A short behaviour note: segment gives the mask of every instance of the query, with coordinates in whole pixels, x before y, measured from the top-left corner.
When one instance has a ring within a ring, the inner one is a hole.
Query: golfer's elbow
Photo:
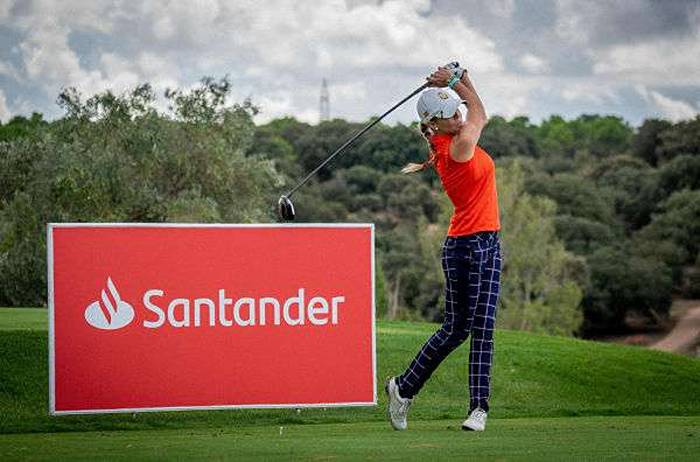
[[[484,107],[480,100],[476,100],[474,104],[468,107],[467,118],[467,123],[477,127],[482,128],[488,123],[488,116]]]
[[[479,109],[475,111],[474,116],[474,123],[482,128],[483,128],[487,125],[489,118],[486,112],[482,104],[482,106],[478,108]]]

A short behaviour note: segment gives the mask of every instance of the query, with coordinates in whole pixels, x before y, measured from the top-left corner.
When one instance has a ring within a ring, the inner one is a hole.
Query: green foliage
[[[311,171],[323,162],[327,157],[341,146],[356,132],[361,128],[358,124],[352,124],[340,119],[336,119],[319,124],[302,133],[294,143],[295,151],[300,154],[299,160],[305,172]],[[333,162],[332,168],[336,168],[351,165],[356,155],[356,151],[352,150],[347,152]],[[322,169],[318,172],[318,179],[322,181],[327,180],[333,175],[330,166]]]
[[[279,132],[275,132],[274,125],[270,125],[259,127],[255,130],[253,141],[248,154],[255,155],[259,155],[273,161],[276,170],[285,173],[292,178],[300,178],[303,172],[302,167],[297,161],[297,156],[291,143]]]
[[[577,170],[583,164],[610,156],[625,153],[630,149],[634,131],[621,118],[614,116],[583,115],[569,122],[558,116],[553,116],[542,122],[537,131],[537,138],[543,162],[544,170],[550,173],[559,173]]]
[[[572,124],[568,123],[560,116],[554,115],[542,122],[539,127],[538,132],[538,138],[541,151],[548,156],[564,158],[570,158],[575,155],[576,133]]]
[[[589,256],[588,261],[591,273],[591,281],[584,302],[586,324],[585,329],[589,331],[624,331],[625,326],[624,321],[628,312],[635,311],[657,318],[667,316],[671,303],[672,278],[670,270],[663,262],[635,255],[631,250],[620,247],[611,246],[599,249]]]
[[[679,155],[687,154],[694,155],[700,155],[700,115],[696,115],[695,119],[679,122],[670,126],[659,133],[660,142],[656,150],[660,163],[670,160]]]
[[[557,212],[561,215],[569,215],[583,218],[611,226],[617,225],[612,200],[608,197],[601,195],[594,182],[580,175],[565,173],[550,175],[535,175],[529,178],[526,184],[526,190],[529,194],[545,196],[553,200],[557,206]]]
[[[11,142],[0,142],[0,206],[5,202],[11,200],[15,193],[22,190],[27,184],[34,180],[34,167],[42,152],[37,146],[40,142],[32,138],[29,137],[25,138],[18,138]],[[39,129],[31,134],[34,138],[40,138],[43,130]]]
[[[16,116],[11,119],[4,125],[0,122],[0,143],[12,141],[25,137],[29,137],[37,131],[48,124],[43,118],[42,114],[34,112],[29,118],[22,116]]]
[[[370,167],[363,165],[356,165],[348,169],[339,171],[338,176],[342,177],[345,181],[351,194],[367,194],[376,191],[381,178],[380,172]]]
[[[616,238],[615,234],[610,226],[602,223],[585,218],[568,215],[555,215],[554,222],[557,236],[563,240],[568,250],[579,255],[587,255]]]
[[[441,259],[442,245],[445,239],[443,223],[447,222],[448,214],[443,213],[440,225],[425,223],[422,219],[419,225],[420,232],[417,237],[418,245],[416,252],[419,256],[422,264],[414,268],[413,274],[416,282],[411,281],[408,292],[410,304],[418,309],[422,318],[436,322],[442,322],[444,317],[445,297],[445,285]],[[441,203],[445,209],[448,209],[448,201],[443,199]],[[416,291],[410,291],[413,287]]]
[[[678,155],[671,160],[664,164],[658,169],[657,202],[666,199],[675,191],[679,191],[685,189],[700,189],[700,155]]]
[[[359,140],[355,156],[342,160],[344,166],[363,164],[383,172],[390,173],[398,171],[409,162],[421,162],[428,157],[428,148],[416,125],[408,126],[400,124],[390,127],[379,124],[372,129],[373,133]],[[422,176],[423,180],[429,180],[432,176]]]
[[[499,116],[493,116],[489,120],[481,135],[479,143],[489,154],[496,158],[506,156],[539,157],[539,148],[537,144],[536,133],[536,127],[531,125],[527,117],[517,117],[509,121]]]
[[[660,213],[654,216],[651,223],[640,231],[639,235],[648,241],[653,242],[668,240],[684,251],[684,255],[680,263],[693,263],[697,257],[700,246],[700,189],[692,190],[685,189],[674,193],[660,205]]]
[[[439,207],[429,187],[425,184],[415,175],[406,175],[398,173],[384,175],[378,184],[377,191],[384,200],[386,213],[394,220],[408,220],[415,221],[421,216],[425,216],[430,222],[434,222],[439,214]]]
[[[382,265],[376,255],[375,256],[375,316],[380,319],[387,317],[387,301],[386,282]]]
[[[168,221],[201,222],[263,222],[272,220],[274,193],[271,187],[282,185],[282,179],[275,171],[271,161],[246,153],[252,145],[254,108],[248,103],[227,105],[224,100],[230,89],[227,80],[204,79],[201,85],[188,92],[175,90],[165,93],[171,107],[171,115],[159,113],[155,108],[155,97],[149,85],[143,85],[120,97],[107,91],[84,100],[75,90],[69,89],[60,94],[59,101],[67,116],[27,137],[2,145],[0,163],[8,168],[8,186],[3,185],[0,215],[0,303],[15,305],[45,303],[45,227],[47,222],[126,222],[135,221],[158,222]]]
[[[599,194],[609,197],[613,204],[615,212],[624,224],[627,231],[637,230],[648,223],[657,201],[659,182],[659,176],[658,171],[639,159],[626,155],[620,155],[604,159],[592,166],[586,176],[596,183]]]
[[[499,326],[508,328],[566,335],[577,333],[582,321],[580,306],[583,291],[572,275],[580,271],[575,268],[582,265],[581,260],[566,251],[563,244],[556,236],[554,223],[556,206],[552,201],[542,197],[532,196],[524,191],[524,172],[518,160],[498,165],[499,202],[502,219],[502,232],[504,263],[502,279],[501,310],[498,317]]]
[[[637,133],[632,142],[632,151],[634,155],[645,161],[650,165],[656,167],[659,162],[659,147],[661,143],[661,139],[660,134],[673,125],[666,120],[652,119],[646,119],[639,128]]]
[[[105,92],[86,99],[70,88],[58,97],[66,116],[48,124],[39,113],[0,125],[0,304],[44,303],[45,223],[55,221],[272,222],[278,194],[300,179],[370,121],[353,123],[338,119],[311,126],[288,116],[255,128],[252,117],[257,111],[248,101],[228,106],[229,81],[207,78],[190,91],[174,90],[166,92],[167,113],[157,111],[152,87],[144,84],[121,96]],[[569,308],[577,298],[577,288],[584,289],[586,326],[622,329],[621,304],[631,302],[625,309],[662,317],[671,293],[692,293],[698,245],[698,214],[700,119],[676,123],[648,119],[635,133],[624,120],[611,116],[583,115],[570,121],[555,115],[536,125],[523,116],[509,120],[493,115],[479,142],[495,159],[518,159],[520,174],[498,172],[506,266],[503,282],[506,298],[528,309],[501,313],[511,326],[536,325],[537,331],[572,333],[579,319]],[[432,169],[409,177],[398,173],[403,164],[425,160],[429,148],[414,124],[389,126],[379,123],[293,196],[299,222],[375,222],[377,245],[378,305],[388,318],[441,320],[443,309],[443,282],[438,253],[452,210]],[[642,291],[644,301],[612,296],[621,287],[632,287],[628,274],[635,274],[659,292]],[[612,263],[623,256],[641,267],[626,274]],[[522,273],[531,266],[551,265],[542,275]],[[650,276],[657,268],[662,276]],[[521,289],[527,283],[537,289]]]
[[[616,116],[582,115],[574,121],[574,127],[577,134],[577,139],[582,140],[585,148],[596,158],[601,158],[626,152],[630,149],[633,132],[630,126],[621,118]]]
[[[5,305],[16,306],[38,306],[45,305],[46,271],[45,260],[46,250],[46,241],[44,229],[45,223],[36,209],[37,205],[35,200],[27,193],[22,191],[17,193],[11,202],[0,211],[0,302]]]

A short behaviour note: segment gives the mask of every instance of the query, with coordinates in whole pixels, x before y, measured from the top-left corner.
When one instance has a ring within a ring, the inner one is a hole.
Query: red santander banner
[[[48,266],[50,337],[50,413],[59,414],[199,409],[376,405],[376,373],[374,299],[374,240],[373,225],[202,225],[140,224],[48,224]]]

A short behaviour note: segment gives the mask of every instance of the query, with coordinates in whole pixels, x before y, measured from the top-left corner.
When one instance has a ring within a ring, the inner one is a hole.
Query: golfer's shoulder
[[[477,144],[474,149],[475,156],[477,155],[482,158],[486,158],[491,159],[490,155],[484,148]]]
[[[431,142],[435,150],[439,152],[446,152],[451,144],[453,139],[453,135],[445,134],[436,134],[431,137]]]

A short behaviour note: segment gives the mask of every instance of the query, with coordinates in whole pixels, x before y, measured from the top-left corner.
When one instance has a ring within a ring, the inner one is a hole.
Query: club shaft
[[[430,84],[426,83],[414,91],[409,95],[396,104],[376,119],[362,129],[347,141],[312,171],[285,196],[290,198],[296,190],[297,190],[302,186],[322,168],[330,162],[334,158],[345,150],[358,138],[389,114],[408,100],[429,86]]]

